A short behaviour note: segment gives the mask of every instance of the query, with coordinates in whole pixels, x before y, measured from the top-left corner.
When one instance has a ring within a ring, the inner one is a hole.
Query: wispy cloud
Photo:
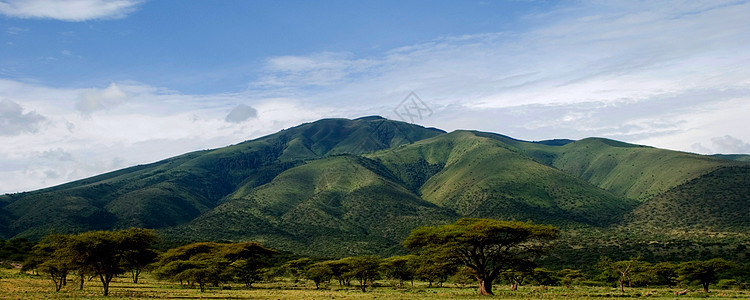
[[[25,28],[12,26],[6,29],[6,33],[11,35],[15,35],[30,31],[29,30],[29,28]]]
[[[245,91],[204,95],[191,95],[138,82],[118,82],[90,89],[58,88],[0,79],[0,99],[13,99],[4,111],[23,127],[3,136],[0,145],[0,193],[51,185],[134,164],[150,162],[194,150],[221,147],[323,117],[354,117],[377,114],[396,119],[393,109],[413,90],[433,111],[432,116],[415,122],[448,130],[473,129],[497,132],[528,140],[600,136],[671,149],[708,153],[748,152],[749,131],[745,130],[750,106],[750,36],[750,3],[736,2],[586,1],[552,11],[525,17],[528,26],[523,31],[486,33],[441,38],[365,56],[345,51],[269,57]]]
[[[53,19],[65,21],[77,22],[90,20],[111,19],[123,18],[135,10],[142,0],[5,0],[0,2],[0,14],[12,17],[21,18],[30,18]]]

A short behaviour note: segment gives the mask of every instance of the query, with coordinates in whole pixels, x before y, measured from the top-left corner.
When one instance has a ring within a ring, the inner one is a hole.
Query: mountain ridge
[[[394,254],[404,251],[399,242],[413,227],[446,224],[462,217],[482,217],[553,224],[565,228],[631,228],[639,230],[661,226],[656,220],[663,220],[665,228],[677,230],[684,228],[739,232],[750,228],[750,223],[735,213],[724,221],[718,219],[729,212],[720,210],[705,212],[706,219],[694,218],[689,224],[670,216],[669,208],[679,205],[692,214],[705,205],[741,207],[750,201],[739,185],[750,184],[743,156],[707,156],[597,138],[526,141],[495,133],[467,130],[449,132],[374,116],[351,119],[324,119],[295,126],[262,137],[221,148],[192,152],[148,164],[135,166],[44,189],[0,196],[0,238],[25,237],[36,239],[51,232],[70,233],[91,230],[142,227],[158,229],[172,241],[215,240],[260,241],[274,247],[312,255],[345,256],[355,254]],[[725,191],[720,198],[711,198],[710,187],[723,187]],[[332,247],[329,241],[336,241],[341,247]]]

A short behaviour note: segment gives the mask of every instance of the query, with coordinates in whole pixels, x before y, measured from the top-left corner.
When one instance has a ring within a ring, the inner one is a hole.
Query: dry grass
[[[649,289],[635,288],[626,290],[626,294],[621,294],[617,289],[602,287],[574,287],[570,288],[558,287],[523,286],[517,291],[509,291],[505,286],[495,286],[495,297],[478,297],[474,288],[461,288],[452,286],[441,288],[427,288],[426,283],[415,283],[414,287],[400,289],[392,288],[387,280],[378,283],[383,286],[370,289],[365,294],[354,288],[340,288],[336,283],[319,290],[314,289],[314,285],[310,283],[294,283],[286,281],[271,283],[263,283],[249,289],[239,285],[226,285],[221,288],[211,288],[202,293],[197,289],[181,286],[177,283],[157,281],[147,275],[140,284],[129,283],[127,278],[118,278],[111,284],[110,297],[102,297],[101,285],[96,279],[86,283],[83,290],[78,290],[78,282],[72,276],[61,292],[55,292],[51,281],[45,277],[21,274],[16,270],[0,270],[0,299],[149,299],[153,298],[170,299],[449,299],[589,299],[620,298],[624,299],[647,298],[675,299],[672,290],[663,288]],[[750,299],[750,291],[715,290],[708,294],[696,291],[679,298],[746,299]]]

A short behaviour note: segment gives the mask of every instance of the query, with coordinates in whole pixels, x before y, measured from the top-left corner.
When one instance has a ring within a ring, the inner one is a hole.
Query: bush
[[[737,280],[733,279],[722,279],[717,283],[717,287],[720,289],[739,289],[740,285],[740,284]]]

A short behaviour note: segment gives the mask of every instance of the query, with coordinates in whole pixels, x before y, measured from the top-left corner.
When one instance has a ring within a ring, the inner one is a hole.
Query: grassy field
[[[317,291],[311,282],[301,283],[283,282],[257,284],[252,288],[246,288],[241,285],[224,285],[220,288],[211,288],[202,293],[196,288],[187,288],[176,283],[156,281],[146,274],[141,283],[134,284],[125,278],[117,278],[112,284],[109,297],[101,297],[101,284],[97,281],[86,282],[84,290],[79,290],[76,281],[71,278],[67,286],[59,292],[55,292],[51,281],[45,277],[19,274],[17,270],[1,270],[0,275],[0,299],[143,299],[150,298],[173,299],[447,299],[587,299],[620,298],[628,299],[643,298],[675,298],[672,290],[664,288],[637,288],[627,289],[624,295],[618,289],[606,287],[586,287],[576,286],[568,288],[562,287],[520,286],[518,291],[511,291],[505,286],[495,285],[495,297],[481,297],[476,295],[475,287],[469,286],[462,288],[449,284],[442,288],[427,288],[426,283],[417,282],[414,287],[409,286],[403,289],[394,288],[389,281],[379,281],[376,288],[371,288],[364,294],[355,287],[343,288],[334,283]],[[712,290],[708,295],[698,290],[691,292],[678,298],[745,299],[750,298],[750,291],[726,290]]]

